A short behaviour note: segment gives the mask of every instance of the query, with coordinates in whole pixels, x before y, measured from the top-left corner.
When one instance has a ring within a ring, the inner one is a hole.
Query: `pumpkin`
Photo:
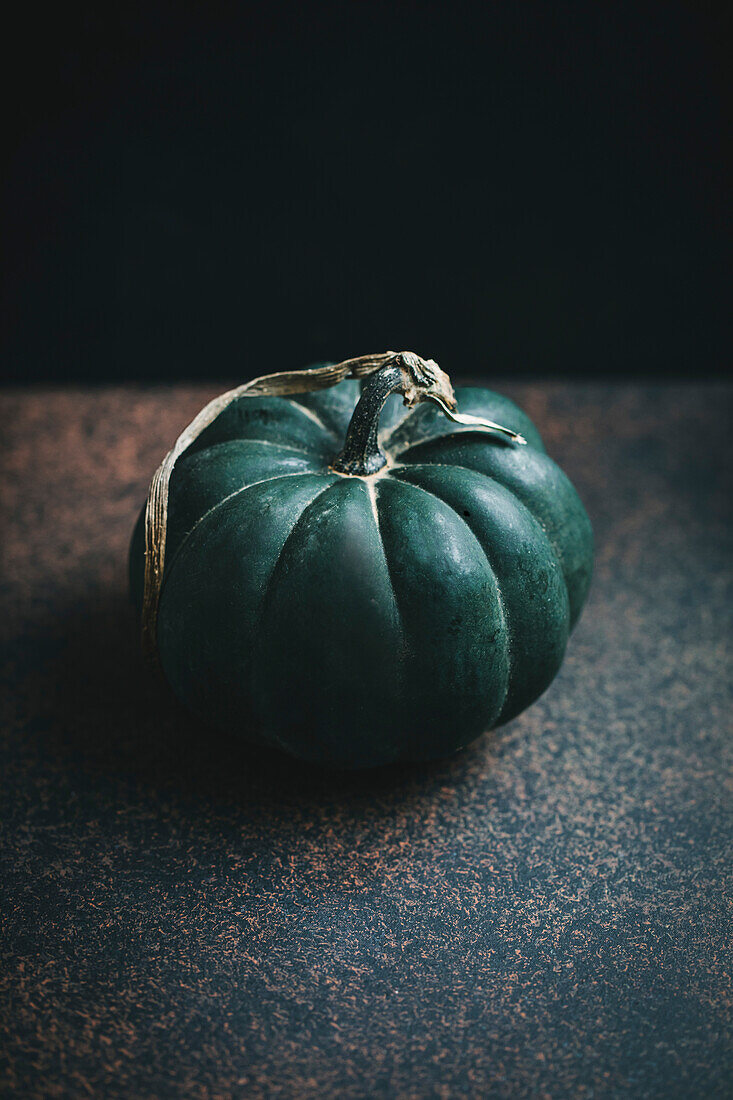
[[[360,382],[350,378],[325,391],[289,397],[243,396],[229,405],[177,460],[169,485],[166,556],[157,612],[157,649],[162,671],[178,697],[205,722],[235,736],[278,747],[302,759],[353,768],[447,756],[520,713],[546,689],[560,668],[570,633],[585,601],[592,569],[592,538],[589,520],[573,485],[546,453],[537,428],[513,402],[487,389],[467,386],[454,391],[460,411],[503,424],[526,440],[524,447],[468,426],[451,424],[441,408],[423,401],[405,407],[393,364]],[[144,512],[131,546],[131,586],[138,608],[143,602]]]

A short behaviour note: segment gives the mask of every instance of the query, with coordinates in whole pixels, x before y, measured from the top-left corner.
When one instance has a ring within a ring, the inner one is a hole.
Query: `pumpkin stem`
[[[456,403],[449,377],[431,360],[426,361],[411,352],[395,353],[384,366],[367,377],[362,385],[362,392],[351,419],[343,449],[330,466],[338,473],[356,476],[367,476],[378,472],[388,461],[378,442],[379,417],[390,393],[398,392],[402,394],[406,405],[413,406],[423,400],[429,399],[437,402],[445,410],[456,410]]]

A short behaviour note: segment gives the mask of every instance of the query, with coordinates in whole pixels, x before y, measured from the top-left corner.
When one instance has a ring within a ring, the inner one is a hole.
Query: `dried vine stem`
[[[333,365],[290,372],[275,373],[259,377],[220,395],[208,403],[182,432],[154,474],[148,493],[145,518],[145,565],[142,613],[142,648],[146,657],[157,664],[157,615],[165,563],[170,479],[177,460],[213,421],[234,401],[245,396],[285,396],[329,388],[348,378],[361,379],[392,363],[404,371],[405,385],[402,390],[406,403],[412,405],[423,399],[433,400],[452,421],[485,430],[497,432],[518,443],[525,443],[524,439],[509,429],[489,421],[457,413],[450,380],[432,360],[425,361],[412,352],[389,352],[352,358]]]

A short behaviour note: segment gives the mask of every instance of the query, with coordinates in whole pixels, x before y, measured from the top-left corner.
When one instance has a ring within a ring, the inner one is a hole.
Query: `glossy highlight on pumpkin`
[[[163,671],[175,693],[205,722],[250,741],[274,745],[300,758],[345,767],[375,766],[399,759],[429,759],[452,754],[485,731],[516,716],[547,688],[560,667],[569,635],[586,598],[592,567],[592,534],[587,515],[570,481],[547,455],[535,426],[514,403],[489,390],[470,387],[456,389],[459,410],[502,423],[527,439],[522,448],[449,422],[434,404],[407,409],[396,394],[388,398],[379,419],[379,440],[388,464],[375,475],[351,477],[330,468],[341,449],[362,387],[350,379],[329,390],[296,397],[243,397],[226,409],[178,461],[171,480],[167,553],[158,616],[158,650]],[[141,521],[131,547],[131,587],[136,604],[141,605],[144,564]]]

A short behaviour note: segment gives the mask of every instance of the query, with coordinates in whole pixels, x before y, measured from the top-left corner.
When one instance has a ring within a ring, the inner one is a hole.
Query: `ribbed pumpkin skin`
[[[536,428],[511,401],[482,388],[457,388],[460,411],[489,418],[525,435],[529,446],[507,445],[491,435],[453,426],[436,407],[425,402],[408,411],[397,396],[390,397],[380,419],[380,440],[390,463],[380,474],[365,478],[336,475],[328,467],[342,446],[360,387],[350,380],[328,391],[295,398],[242,398],[223,413],[178,462],[171,483],[168,544],[158,620],[158,647],[164,673],[179,698],[209,723],[247,739],[281,747],[297,757],[351,768],[378,765],[402,758],[425,759],[450,755],[490,728],[517,715],[545,690],[559,669],[569,635],[585,600],[592,570],[592,531],[585,511],[570,481],[546,454]],[[131,546],[131,584],[138,607],[142,596],[143,544],[140,521]]]

